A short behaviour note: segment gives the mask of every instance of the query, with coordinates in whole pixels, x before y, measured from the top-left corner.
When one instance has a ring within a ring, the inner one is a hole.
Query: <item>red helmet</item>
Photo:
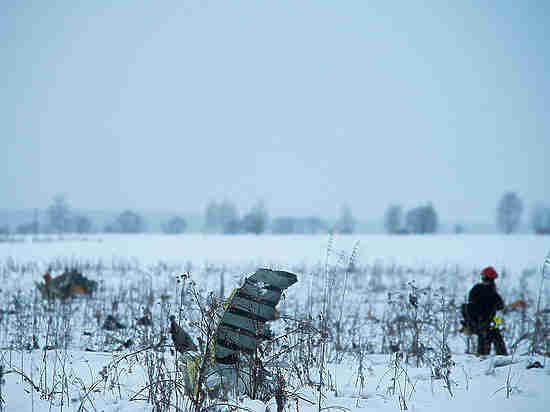
[[[498,278],[498,274],[494,268],[490,266],[483,269],[481,275],[483,279],[493,280],[497,278]]]

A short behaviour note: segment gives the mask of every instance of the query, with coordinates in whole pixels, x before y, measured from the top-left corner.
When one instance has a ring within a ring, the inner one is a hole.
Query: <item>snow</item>
[[[408,379],[407,386],[398,386],[394,395],[391,390],[393,372],[391,364],[392,355],[373,355],[368,357],[370,366],[362,388],[357,384],[357,365],[351,364],[331,365],[329,369],[334,381],[334,390],[326,391],[322,407],[337,410],[362,411],[400,411],[399,394],[405,394],[406,404],[410,411],[437,412],[444,410],[448,412],[471,410],[476,411],[521,411],[538,412],[548,411],[550,377],[548,365],[542,369],[525,369],[531,359],[527,357],[514,358],[512,363],[506,366],[494,367],[494,358],[482,359],[469,355],[457,355],[455,359],[456,365],[453,369],[451,395],[441,380],[432,380],[426,368],[406,367]],[[135,388],[143,388],[146,384],[145,371],[138,368],[130,372],[121,368],[119,375],[120,390],[110,391],[107,384],[101,382],[96,387],[98,392],[86,397],[86,388],[97,382],[100,370],[112,359],[110,354],[69,351],[72,377],[77,376],[82,380],[81,390],[72,390],[68,401],[62,409],[59,403],[52,405],[30,389],[18,375],[7,375],[4,396],[7,411],[22,411],[77,410],[82,404],[87,410],[110,411],[150,411],[151,407],[143,401],[129,400],[135,393]],[[303,400],[298,400],[298,411],[318,411],[317,404],[318,393],[312,388],[303,388],[299,393]],[[262,402],[245,398],[233,403],[252,411],[265,412],[267,406]],[[24,368],[30,373],[32,363],[38,373],[38,368],[42,361],[40,353],[23,353]],[[276,411],[275,402],[268,402],[271,411]],[[296,403],[292,402],[289,410],[296,410]],[[15,359],[17,365],[21,359]],[[405,383],[401,376],[401,384]],[[507,395],[507,385],[510,389]]]
[[[245,235],[232,236],[191,234],[174,236],[164,235],[102,235],[86,236],[86,242],[70,237],[65,241],[52,241],[32,242],[30,238],[20,243],[0,242],[0,260],[10,257],[23,260],[50,260],[61,256],[78,259],[106,260],[119,259],[135,259],[142,263],[155,263],[159,261],[184,264],[190,261],[196,264],[208,262],[218,264],[244,264],[248,263],[289,265],[300,264],[312,264],[323,261],[326,252],[328,237],[324,235],[312,236],[303,235],[285,236],[267,235],[263,236]],[[359,240],[359,258],[362,265],[376,261],[409,266],[439,266],[460,265],[467,268],[478,269],[488,265],[507,268],[514,271],[540,266],[550,247],[550,240],[547,236],[525,235],[421,235],[399,236],[377,235],[335,235],[335,244],[338,249],[350,252],[355,242]]]
[[[12,277],[4,274],[2,289],[11,293],[40,280],[41,271],[53,261],[134,262],[135,266],[125,277],[109,272],[103,273],[101,280],[117,289],[140,287],[144,274],[156,279],[153,286],[156,290],[174,289],[175,278],[187,264],[201,267],[193,279],[206,289],[217,289],[219,276],[205,277],[210,264],[227,271],[227,295],[247,270],[262,266],[296,271],[300,282],[291,289],[281,307],[292,312],[292,299],[306,301],[309,286],[321,294],[323,283],[305,281],[314,265],[323,265],[327,254],[328,236],[299,236],[133,235],[101,235],[83,238],[69,237],[59,241],[0,242],[0,262],[38,265],[25,276]],[[455,364],[451,371],[451,395],[441,380],[432,379],[429,367],[400,364],[400,387],[392,393],[389,389],[392,384],[394,354],[365,354],[365,369],[361,372],[357,361],[347,358],[341,363],[329,363],[329,372],[334,387],[324,392],[322,407],[328,410],[373,411],[394,411],[400,409],[399,395],[404,393],[408,411],[458,411],[469,410],[498,411],[549,411],[550,367],[546,358],[518,354],[508,357],[493,356],[482,358],[464,353],[464,342],[455,339],[451,344]],[[501,273],[504,268],[508,276],[498,285],[501,290],[512,289],[525,279],[532,283],[541,280],[538,270],[550,249],[550,237],[528,235],[388,236],[382,235],[336,235],[330,257],[335,261],[340,251],[350,254],[356,241],[360,242],[357,265],[399,266],[410,269],[394,272],[399,281],[416,280],[418,287],[445,286],[460,295],[472,285],[480,268],[493,264]],[[101,371],[126,353],[89,352],[73,347],[49,351],[1,349],[0,354],[5,370],[12,372],[4,376],[5,382],[0,388],[5,411],[25,411],[76,410],[119,411],[150,411],[152,407],[143,400],[134,400],[137,391],[147,385],[147,369],[138,363],[118,362],[117,383],[102,381]],[[54,381],[61,376],[65,377],[67,395],[62,406],[58,396],[54,402],[34,390],[19,372],[24,372],[33,382]],[[313,387],[299,387],[299,399],[288,403],[289,410],[317,411],[318,392]],[[350,290],[346,296],[346,310],[362,305],[367,280],[350,277]],[[273,399],[266,404],[257,400],[239,399],[231,401],[250,411],[277,411]],[[180,265],[156,277],[150,274],[150,265]],[[177,373],[173,355],[166,353],[167,370]],[[538,360],[545,367],[526,369],[534,360]],[[434,279],[431,274],[439,272],[451,275]],[[392,285],[397,279],[382,279]],[[378,308],[369,302],[375,315]]]

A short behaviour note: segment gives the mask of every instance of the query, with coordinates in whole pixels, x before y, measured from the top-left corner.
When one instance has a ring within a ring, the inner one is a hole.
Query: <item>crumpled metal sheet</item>
[[[254,274],[246,279],[243,286],[234,290],[224,307],[218,327],[215,350],[216,362],[228,364],[233,363],[238,352],[253,353],[260,342],[269,339],[272,335],[266,322],[278,319],[279,315],[275,307],[279,302],[282,294],[285,289],[297,282],[296,274],[284,271],[275,271],[267,269],[258,269]]]

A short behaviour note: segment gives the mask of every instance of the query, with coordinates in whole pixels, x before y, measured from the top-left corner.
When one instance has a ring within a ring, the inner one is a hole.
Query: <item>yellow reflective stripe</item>
[[[193,356],[195,357],[190,357],[186,359],[186,371],[188,375],[189,380],[192,384],[193,396],[196,398],[198,391],[197,373],[198,373],[200,358],[199,356]]]

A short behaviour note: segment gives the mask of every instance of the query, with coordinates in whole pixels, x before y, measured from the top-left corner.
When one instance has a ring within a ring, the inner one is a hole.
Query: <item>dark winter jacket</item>
[[[498,310],[504,309],[504,303],[500,295],[496,291],[494,285],[483,283],[479,283],[472,288],[469,294],[468,313],[470,320],[476,323],[481,327],[488,326]]]

